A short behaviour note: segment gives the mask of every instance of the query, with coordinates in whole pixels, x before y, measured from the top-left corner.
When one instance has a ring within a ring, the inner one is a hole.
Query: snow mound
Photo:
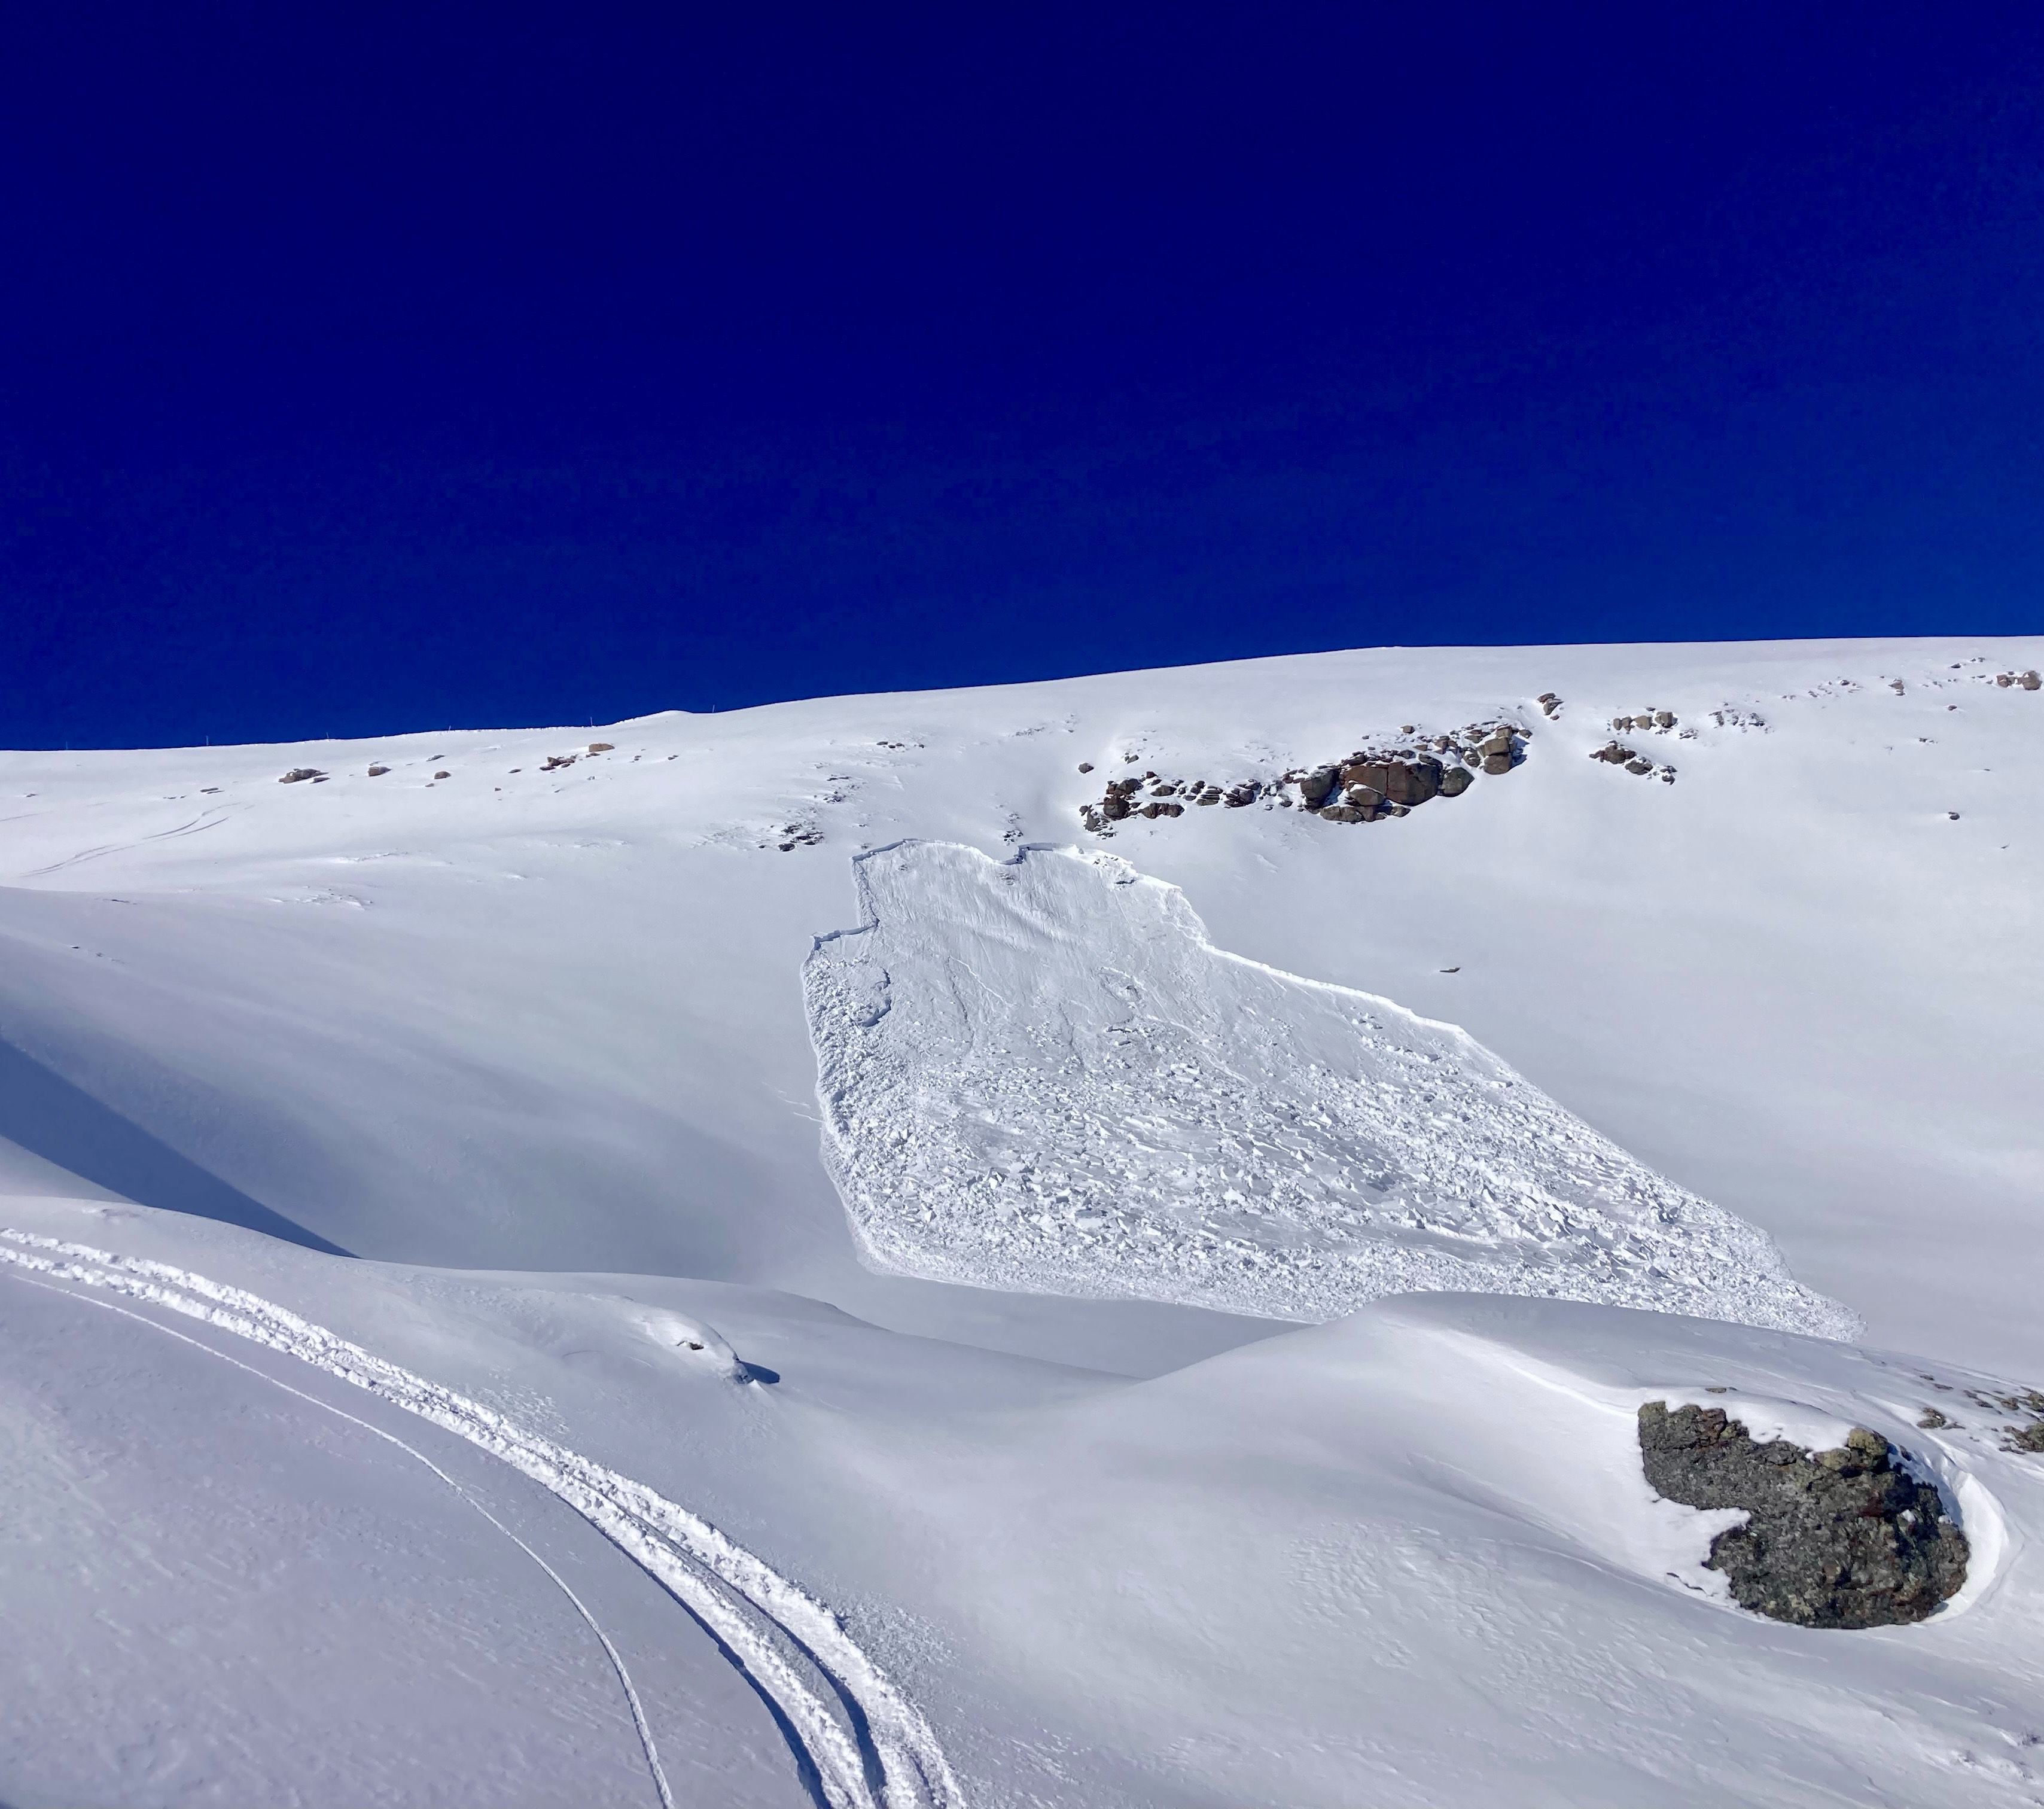
[[[1214,948],[1182,893],[1105,853],[1032,847],[1005,864],[957,843],[906,841],[855,860],[864,928],[819,939],[804,971],[824,1119],[824,1151],[866,1261],[878,1269],[984,1287],[1170,1301],[1295,1320],[1327,1320],[1386,1294],[1448,1289],[1623,1304],[1846,1339],[1858,1329],[1849,1311],[1796,1284],[1764,1233],[1644,1167],[1454,1027],[1427,1021],[1382,998],[1293,976]]]

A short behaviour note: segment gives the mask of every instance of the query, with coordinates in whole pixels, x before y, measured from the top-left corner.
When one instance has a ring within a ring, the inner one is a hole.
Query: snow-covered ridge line
[[[0,1261],[60,1279],[106,1289],[200,1320],[305,1362],[437,1425],[505,1462],[560,1498],[666,1588],[731,1652],[786,1720],[828,1809],[962,1809],[963,1799],[934,1734],[922,1716],[823,1604],[710,1524],[644,1484],[521,1428],[490,1408],[416,1375],[258,1296],[171,1266],[0,1225]],[[813,1688],[797,1665],[812,1669],[824,1688]]]

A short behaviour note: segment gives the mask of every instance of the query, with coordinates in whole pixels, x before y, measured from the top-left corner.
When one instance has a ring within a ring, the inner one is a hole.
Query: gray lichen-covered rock
[[[1896,1466],[1896,1454],[1877,1433],[1855,1428],[1840,1450],[1811,1452],[1783,1439],[1757,1445],[1745,1427],[1719,1409],[1649,1402],[1639,1410],[1639,1438],[1646,1479],[1666,1498],[1696,1508],[1747,1509],[1748,1523],[1717,1535],[1708,1564],[1726,1574],[1735,1600],[1751,1611],[1806,1627],[1848,1630],[1912,1623],[1927,1618],[1964,1584],[1969,1554],[1966,1538],[1946,1515],[1937,1489]]]

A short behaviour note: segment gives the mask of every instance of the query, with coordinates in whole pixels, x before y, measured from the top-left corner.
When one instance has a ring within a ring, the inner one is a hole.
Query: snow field
[[[560,1498],[657,1580],[737,1658],[757,1688],[778,1711],[828,1809],[955,1809],[963,1799],[928,1725],[827,1608],[717,1529],[651,1489],[563,1447],[524,1432],[491,1408],[418,1377],[256,1295],[171,1266],[0,1226],[0,1261],[43,1276],[115,1292],[184,1315],[302,1360],[428,1420],[501,1460]],[[597,1628],[624,1688],[663,1804],[672,1799],[622,1660]],[[549,1575],[587,1612],[549,1567]]]
[[[824,1152],[870,1262],[885,1269],[989,1288],[1148,1298],[1293,1320],[1327,1320],[1388,1293],[1445,1290],[1521,1294],[1629,1305],[1848,1339],[1858,1327],[1851,1312],[1796,1284],[1764,1233],[1644,1167],[1454,1027],[1428,1022],[1381,998],[1300,978],[1215,949],[1181,893],[1106,853],[1031,847],[1004,863],[955,844],[908,841],[855,862],[865,928],[819,940],[804,970],[824,1119]]]

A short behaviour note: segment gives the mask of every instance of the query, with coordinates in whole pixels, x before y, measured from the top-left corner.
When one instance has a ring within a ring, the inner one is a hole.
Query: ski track
[[[300,1359],[455,1434],[550,1490],[655,1578],[727,1650],[776,1713],[816,1797],[829,1809],[962,1809],[963,1797],[928,1724],[827,1607],[709,1523],[642,1484],[524,1430],[492,1409],[417,1376],[256,1295],[170,1266],[0,1226],[0,1261],[55,1278],[105,1289],[180,1313]],[[641,1730],[664,1799],[667,1788],[642,1722]],[[807,1666],[822,1684],[813,1688],[797,1666]]]
[[[15,1273],[14,1280],[120,1315],[202,1351],[392,1445],[422,1465],[530,1558],[560,1590],[601,1645],[621,1685],[647,1767],[663,1809],[674,1809],[674,1802],[642,1703],[621,1654],[582,1599],[538,1551],[498,1519],[482,1500],[417,1447],[393,1434],[205,1342],[113,1302],[78,1294],[28,1274]]]

